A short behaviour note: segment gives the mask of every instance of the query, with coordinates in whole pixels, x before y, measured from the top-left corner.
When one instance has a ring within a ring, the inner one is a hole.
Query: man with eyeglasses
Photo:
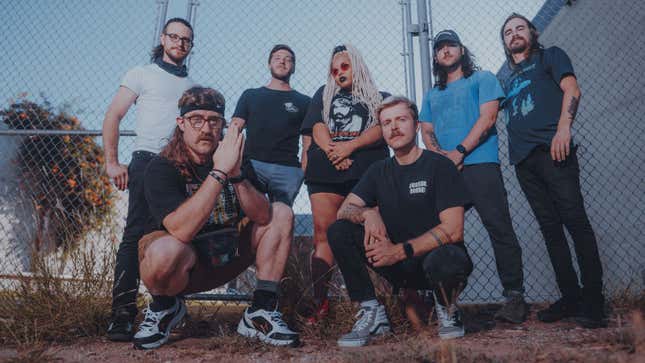
[[[161,149],[167,141],[175,124],[175,119],[178,114],[177,103],[183,92],[194,84],[188,75],[184,62],[193,47],[193,32],[190,23],[180,18],[174,18],[167,21],[160,37],[160,44],[153,49],[151,56],[151,64],[135,67],[126,73],[106,113],[103,124],[103,139],[107,173],[119,190],[128,189],[128,214],[123,236],[117,252],[113,288],[112,315],[107,334],[109,339],[115,341],[131,341],[133,332],[133,323],[137,313],[136,300],[139,283],[139,269],[137,257],[137,245],[144,232],[144,225],[149,217],[149,212],[143,193],[143,173],[148,163]],[[118,141],[119,137],[119,124],[135,101],[137,105],[135,121],[136,138],[131,161],[128,166],[119,163]]]
[[[272,202],[279,201],[292,206],[304,178],[304,169],[306,165],[306,152],[311,141],[311,136],[302,136],[302,146],[301,161],[298,160],[299,139],[300,129],[309,104],[310,98],[291,88],[290,77],[295,71],[296,56],[292,49],[282,43],[273,47],[269,54],[268,65],[272,78],[266,86],[245,90],[238,101],[233,117],[232,122],[240,127],[246,127],[247,140],[244,153],[245,162],[251,163],[253,173],[250,177],[255,186],[261,191],[267,193]]]
[[[218,92],[211,88],[193,87],[185,92],[179,101],[180,116],[176,120],[176,127],[168,143],[160,153],[150,161],[144,176],[144,193],[152,218],[146,225],[146,233],[138,244],[141,278],[153,298],[145,312],[145,316],[134,338],[135,348],[154,349],[166,343],[171,331],[182,319],[187,312],[182,295],[213,289],[233,279],[254,261],[256,266],[257,285],[251,305],[244,312],[237,329],[239,334],[273,345],[284,346],[298,344],[298,334],[289,329],[277,309],[280,280],[284,271],[292,237],[293,211],[283,203],[270,203],[264,195],[256,190],[250,182],[241,176],[242,152],[245,137],[234,123],[222,139],[224,123],[224,97]]]

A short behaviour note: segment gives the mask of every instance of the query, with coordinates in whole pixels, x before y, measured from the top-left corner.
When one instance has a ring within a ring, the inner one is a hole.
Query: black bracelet
[[[232,177],[227,180],[232,184],[236,184],[241,183],[245,179],[243,175],[240,175],[236,177]]]
[[[220,173],[223,174],[226,179],[228,179],[228,174],[225,172],[219,169],[215,168],[213,168],[212,171],[215,171]]]
[[[221,171],[214,169],[209,172],[208,175],[212,177],[223,186],[226,184],[226,179],[217,174],[216,171],[218,172],[222,172]],[[225,173],[224,174],[225,176]]]

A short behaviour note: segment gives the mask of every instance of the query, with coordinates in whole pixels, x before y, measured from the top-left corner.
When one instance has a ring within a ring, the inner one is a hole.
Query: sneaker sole
[[[276,346],[295,346],[299,345],[299,340],[298,338],[291,340],[279,340],[273,339],[267,336],[261,332],[253,328],[248,327],[243,316],[238,325],[237,330],[238,334],[248,338],[252,338],[257,339],[264,343],[270,344]]]
[[[439,334],[439,338],[443,340],[445,340],[459,338],[463,337],[465,335],[465,331],[461,330],[463,331],[458,331],[449,333]]]
[[[168,325],[163,337],[157,341],[145,343],[137,343],[135,340],[134,344],[135,348],[147,350],[148,349],[154,349],[159,347],[165,344],[168,340],[170,335],[170,331],[176,327],[179,324],[186,314],[187,310],[185,304],[181,302],[180,306],[180,310],[178,314],[172,319]]]
[[[391,329],[389,325],[385,326],[382,326],[377,329],[377,331],[371,334],[366,338],[351,340],[338,340],[337,343],[339,347],[360,347],[368,344],[371,339],[390,334],[391,333]]]

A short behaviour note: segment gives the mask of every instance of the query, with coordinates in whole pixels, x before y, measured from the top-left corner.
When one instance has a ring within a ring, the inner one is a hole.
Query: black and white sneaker
[[[299,336],[297,332],[292,331],[282,319],[282,314],[278,311],[268,311],[263,309],[259,309],[253,312],[249,312],[249,308],[246,308],[237,328],[237,332],[244,337],[256,338],[265,343],[278,346],[295,346],[299,345]]]
[[[153,311],[149,307],[144,310],[145,315],[133,340],[135,348],[142,349],[152,349],[157,348],[167,342],[170,335],[171,330],[176,327],[186,314],[186,306],[182,299],[175,297],[175,303],[171,308],[157,312]]]
[[[112,341],[123,342],[127,342],[132,341],[133,333],[134,335],[133,328],[134,316],[124,309],[121,309],[114,312],[112,316],[108,327],[107,334],[108,339]]]

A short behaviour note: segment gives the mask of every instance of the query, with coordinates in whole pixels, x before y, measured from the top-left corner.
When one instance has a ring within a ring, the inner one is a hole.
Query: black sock
[[[152,295],[152,301],[148,307],[153,311],[158,312],[162,310],[166,310],[174,306],[176,300],[174,296]]]
[[[253,312],[259,309],[263,309],[265,310],[272,311],[277,309],[279,284],[278,282],[263,280],[257,280],[257,287],[253,295],[252,305],[249,309],[250,312]]]

